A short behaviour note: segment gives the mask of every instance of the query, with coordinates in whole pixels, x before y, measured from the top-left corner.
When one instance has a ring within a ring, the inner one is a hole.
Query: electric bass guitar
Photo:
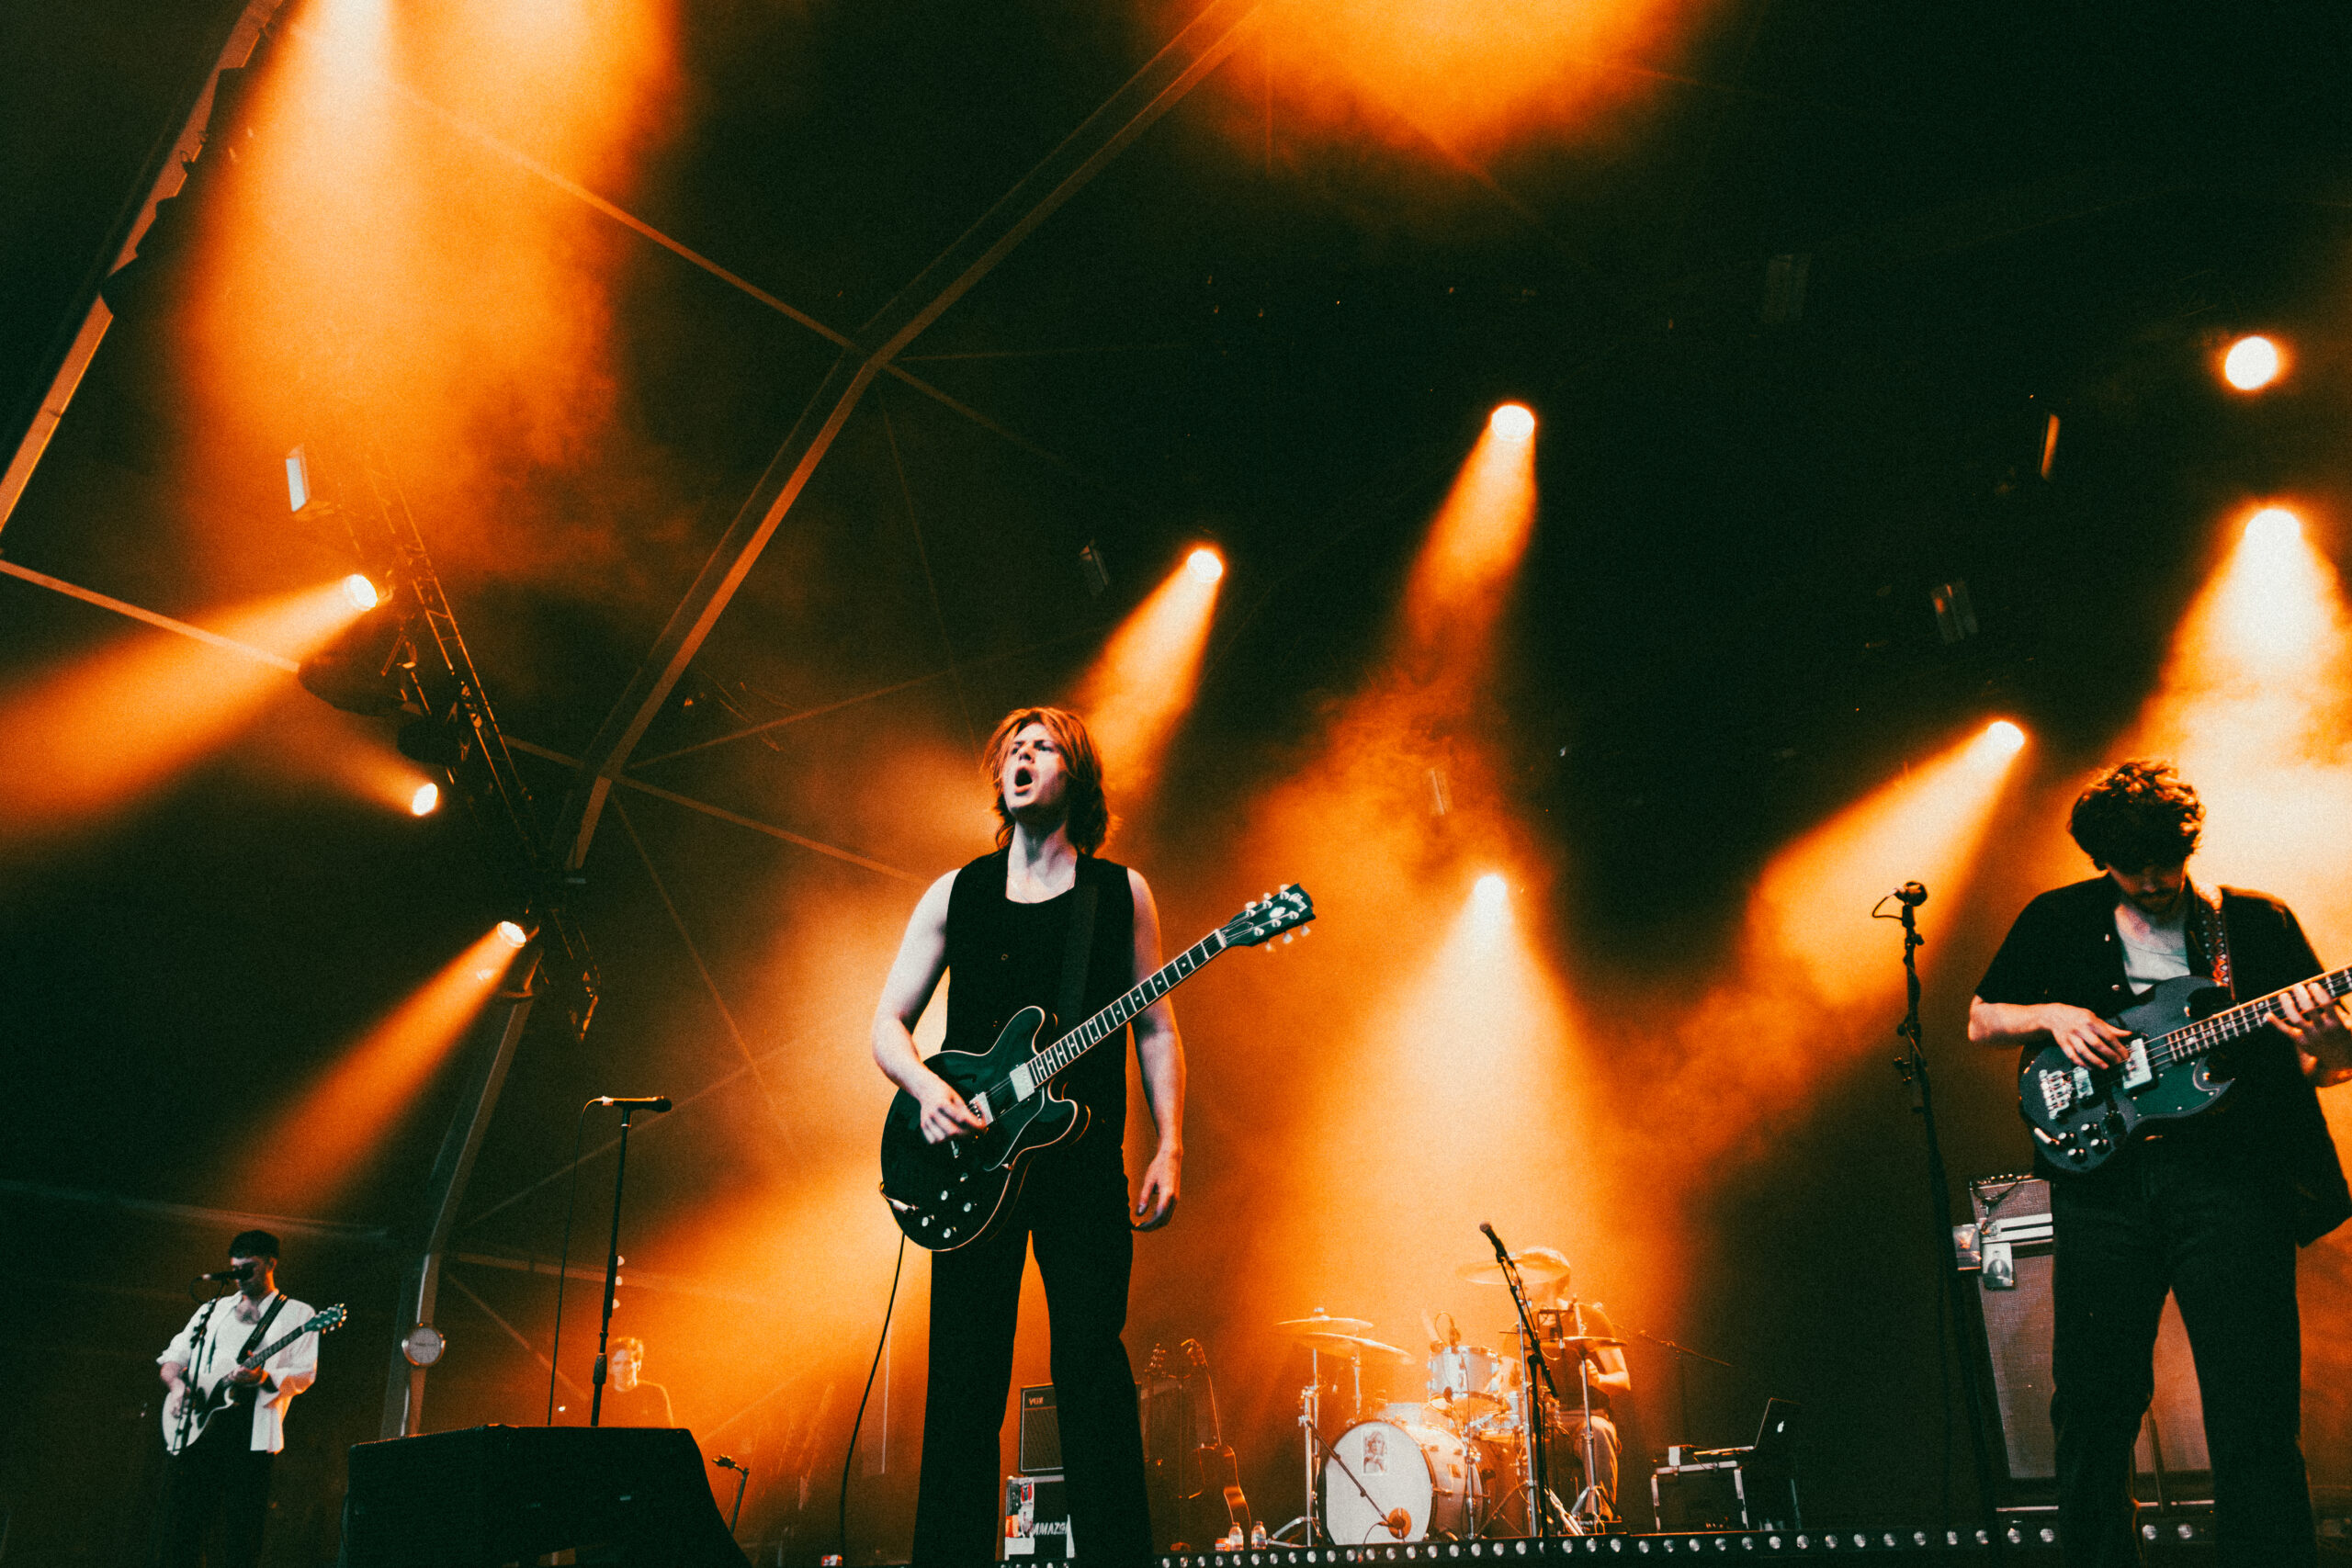
[[[254,1385],[235,1383],[232,1374],[222,1378],[208,1390],[198,1390],[187,1380],[167,1395],[162,1413],[163,1434],[168,1452],[177,1455],[195,1443],[213,1417],[253,1393]],[[325,1333],[342,1325],[348,1316],[345,1305],[339,1303],[318,1311],[293,1330],[240,1358],[236,1365],[238,1371],[253,1371],[306,1333]]]
[[[1250,906],[1043,1050],[1036,1043],[1047,1020],[1044,1010],[1032,1005],[1015,1014],[985,1054],[942,1050],[924,1064],[956,1089],[986,1128],[931,1144],[920,1129],[921,1104],[903,1089],[896,1094],[886,1120],[881,1146],[881,1190],[899,1225],[910,1239],[933,1251],[954,1251],[991,1235],[1018,1195],[1029,1160],[1043,1149],[1083,1135],[1088,1110],[1062,1095],[1054,1081],[1082,1055],[1228,948],[1260,946],[1314,919],[1313,901],[1295,883]]]
[[[2108,1021],[2132,1033],[2127,1058],[2120,1066],[2086,1069],[2075,1066],[2055,1043],[2038,1052],[2020,1071],[2020,1111],[2047,1156],[2063,1170],[2086,1171],[2098,1168],[2148,1122],[2190,1118],[2221,1101],[2236,1080],[2217,1071],[2211,1054],[2272,1023],[2281,1016],[2281,992],[2231,1007],[2227,991],[2205,976],[2187,976],[2162,982]],[[2313,981],[2332,998],[2352,992],[2352,966],[2318,976]]]

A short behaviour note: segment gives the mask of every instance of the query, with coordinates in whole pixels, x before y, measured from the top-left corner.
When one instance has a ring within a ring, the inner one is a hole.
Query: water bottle
[[[1252,1550],[1263,1549],[1269,1545],[1269,1533],[1263,1520],[1260,1519],[1252,1525],[1250,1539],[1250,1545]]]

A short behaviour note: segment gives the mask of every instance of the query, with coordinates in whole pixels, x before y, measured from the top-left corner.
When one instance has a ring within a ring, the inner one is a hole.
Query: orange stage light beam
[[[144,795],[231,739],[291,685],[277,664],[164,634],[140,632],[125,637],[94,655],[0,694],[0,839],[28,840],[67,831]],[[323,644],[359,613],[339,581],[241,608],[213,620],[209,628],[233,641],[297,661]]]
[[[1729,972],[1692,1005],[1678,1004],[1654,1029],[1665,1038],[1645,1047],[1663,1067],[1664,1081],[1644,1097],[1648,1134],[1696,1170],[1735,1148],[1755,1149],[1829,1077],[1879,1037],[1856,1021],[1901,991],[1900,942],[1870,912],[1904,881],[1919,880],[1943,908],[1958,902],[2025,736],[2021,728],[1998,720],[1848,808],[1786,848],[1769,864],[1750,899],[1739,948]]]
[[[255,1141],[236,1185],[250,1201],[322,1204],[338,1195],[359,1173],[498,988],[519,948],[505,936],[503,923],[477,939],[377,1024],[277,1117],[266,1134]]]
[[[1162,757],[1195,693],[1224,567],[1215,551],[1196,549],[1122,624],[1077,687],[1070,704],[1086,717],[1109,778],[1123,798],[1139,799],[1157,775]],[[1203,558],[1217,566],[1213,575],[1200,568]]]
[[[1749,905],[1749,939],[1755,956],[1768,964],[1795,963],[1817,994],[1835,1006],[1849,1005],[1890,987],[1893,970],[1883,931],[1865,918],[1884,894],[1905,881],[1917,880],[1949,901],[1972,869],[1994,806],[2026,739],[2015,723],[1999,719],[1804,836],[1770,863]]]
[[[2289,899],[2324,958],[2352,950],[2352,895],[2329,870],[2342,861],[2341,823],[2352,819],[2352,622],[2336,571],[2291,510],[2267,505],[2249,516],[2229,558],[2193,604],[2177,631],[2164,676],[2134,728],[2126,750],[2174,759],[2208,806],[2207,826],[2196,865],[2199,875],[2261,887]]]
[[[1440,509],[1408,581],[1404,617],[1408,637],[1418,648],[1474,642],[1480,647],[1501,604],[1508,583],[1532,536],[1536,501],[1532,414],[1522,423],[1502,417],[1519,405],[1506,404],[1488,423]]]

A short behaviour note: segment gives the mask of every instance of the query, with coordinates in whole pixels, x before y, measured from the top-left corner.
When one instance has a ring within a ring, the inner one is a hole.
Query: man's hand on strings
[[[935,1073],[926,1072],[916,1094],[922,1108],[919,1124],[927,1143],[937,1144],[957,1135],[985,1131],[986,1125],[971,1109],[960,1094]]]

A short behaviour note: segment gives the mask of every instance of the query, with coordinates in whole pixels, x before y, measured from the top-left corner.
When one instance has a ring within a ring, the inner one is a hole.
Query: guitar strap
[[[269,1326],[286,1304],[288,1298],[280,1291],[276,1293],[269,1306],[256,1322],[238,1352],[237,1359],[240,1364],[262,1343]]]
[[[2233,1000],[2236,999],[2233,974],[2221,891],[2194,887],[2197,933],[2213,980],[2230,993]]]

